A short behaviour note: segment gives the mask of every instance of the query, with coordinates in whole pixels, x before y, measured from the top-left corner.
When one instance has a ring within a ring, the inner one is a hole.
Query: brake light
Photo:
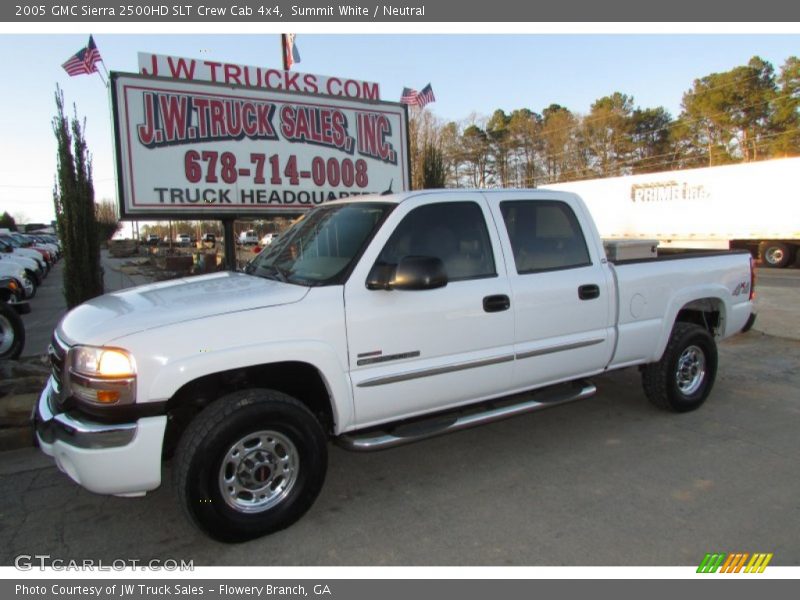
[[[755,269],[755,260],[751,255],[750,260],[750,271],[751,275],[750,280],[750,291],[749,300],[752,301],[755,299],[756,272]]]

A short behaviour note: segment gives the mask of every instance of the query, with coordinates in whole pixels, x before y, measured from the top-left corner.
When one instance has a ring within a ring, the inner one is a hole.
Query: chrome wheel
[[[768,248],[765,254],[765,259],[768,264],[772,265],[776,265],[781,263],[785,258],[785,254],[782,248],[774,246],[769,248]]]
[[[675,375],[677,387],[683,395],[690,396],[699,390],[703,384],[706,373],[706,366],[705,355],[702,349],[695,345],[691,345],[684,350],[677,361],[677,367]]]
[[[236,511],[252,513],[265,511],[277,505],[288,496],[296,483],[299,469],[299,454],[293,442],[284,434],[274,431],[265,430],[251,433],[239,440],[228,449],[221,464],[218,480],[221,494],[226,503]]]

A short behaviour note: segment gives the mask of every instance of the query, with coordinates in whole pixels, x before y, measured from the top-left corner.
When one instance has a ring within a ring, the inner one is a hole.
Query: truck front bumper
[[[54,392],[51,378],[41,394],[33,415],[38,443],[45,454],[54,458],[59,469],[80,485],[93,492],[104,494],[131,496],[141,495],[158,487],[161,482],[161,454],[167,419],[165,415],[143,417],[132,423],[102,424],[57,411]]]

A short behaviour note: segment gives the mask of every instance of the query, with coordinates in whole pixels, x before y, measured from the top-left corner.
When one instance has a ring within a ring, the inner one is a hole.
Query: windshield
[[[10,236],[2,236],[1,240],[6,243],[6,244],[16,248],[22,248],[21,244],[20,243]]]
[[[318,207],[306,215],[278,238],[247,265],[245,269],[246,273],[292,283],[311,286],[341,283],[354,259],[358,257],[374,233],[394,206],[388,203],[354,203]]]

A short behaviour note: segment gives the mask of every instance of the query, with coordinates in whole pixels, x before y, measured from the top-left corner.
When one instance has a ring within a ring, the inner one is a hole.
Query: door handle
[[[578,288],[578,293],[579,299],[584,300],[589,300],[598,298],[600,295],[600,289],[598,285],[592,284],[586,284],[588,285],[583,285]]]
[[[501,312],[510,309],[510,298],[506,295],[491,295],[483,298],[483,307],[485,312]]]

